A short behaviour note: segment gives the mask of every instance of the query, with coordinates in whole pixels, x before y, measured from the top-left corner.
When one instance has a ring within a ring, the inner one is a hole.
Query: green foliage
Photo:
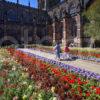
[[[0,64],[0,70],[2,70],[3,65],[1,61]]]
[[[3,79],[4,78],[0,77],[0,90],[2,88],[3,84]]]
[[[84,14],[86,17],[88,21],[85,25],[85,27],[84,27],[86,35],[90,36],[95,39],[98,40],[100,40],[100,0],[95,0],[94,2],[88,9]]]
[[[50,92],[46,92],[40,89],[36,89],[38,88],[35,86],[39,84],[35,84],[34,80],[31,80],[28,73],[23,71],[23,67],[15,61],[14,60],[14,59],[10,57],[12,56],[7,56],[10,54],[6,53],[8,52],[2,49],[0,49],[0,100],[41,100],[39,99],[33,99],[35,98],[39,98],[37,97],[40,93],[41,95],[42,100],[49,100],[50,97],[52,97],[52,93]],[[6,60],[8,64],[5,64],[5,68],[3,65]],[[3,70],[6,73],[2,73]],[[38,91],[40,92],[37,92]],[[45,98],[47,99],[44,99]]]
[[[53,99],[53,94],[50,92],[46,92],[43,90],[42,89],[38,95],[37,100],[53,100],[52,97]]]

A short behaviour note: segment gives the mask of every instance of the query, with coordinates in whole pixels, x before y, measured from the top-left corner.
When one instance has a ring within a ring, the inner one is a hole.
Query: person
[[[60,59],[60,54],[61,50],[60,45],[61,44],[57,43],[54,48],[56,57],[59,61]]]
[[[69,51],[69,49],[67,45],[66,45],[64,49],[64,52],[68,53]]]
[[[69,52],[70,50],[68,46],[66,45],[64,49],[64,53],[65,57],[64,59],[69,59],[70,57]]]

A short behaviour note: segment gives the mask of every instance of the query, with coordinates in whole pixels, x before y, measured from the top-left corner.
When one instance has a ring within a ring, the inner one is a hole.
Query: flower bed
[[[32,55],[30,57],[30,54],[26,54],[20,51],[9,49],[9,52],[14,56],[15,60],[16,60],[23,66],[23,70],[27,72],[32,79],[36,81],[34,82],[38,82],[42,85],[39,86],[46,91],[51,90],[55,93],[60,100],[64,100],[70,98],[73,100],[99,100],[100,98],[100,82],[96,80],[88,79],[86,77],[82,77],[81,75],[73,73],[74,72],[70,71],[69,72],[70,68],[67,68],[67,71],[65,68],[53,65],[50,64],[45,61],[41,61],[44,59],[41,60],[36,58],[36,56]],[[43,98],[42,100],[44,100]]]
[[[24,53],[28,54],[28,55],[36,58],[41,60],[45,62],[47,62],[54,65],[61,67],[73,72],[88,78],[93,78],[91,79],[99,80],[100,82],[100,75],[96,73],[94,73],[90,71],[88,71],[84,69],[78,68],[77,66],[73,66],[65,64],[61,62],[60,62],[50,59],[43,57],[42,57],[38,55],[27,52],[24,51]],[[20,49],[19,48],[19,50],[20,50]],[[22,50],[21,49],[21,51],[22,51]]]
[[[54,95],[54,93],[50,90],[51,91],[47,91],[41,88],[41,85],[39,81],[37,80],[38,81],[33,80],[29,73],[28,74],[29,68],[26,72],[26,67],[23,66],[18,63],[18,60],[13,61],[15,57],[12,58],[5,49],[0,50],[0,100],[49,100],[55,98]],[[12,48],[12,52],[14,51]]]
[[[81,59],[85,60],[96,61],[96,62],[100,62],[100,50],[93,49],[89,49],[77,48],[71,48],[70,53],[76,56]]]

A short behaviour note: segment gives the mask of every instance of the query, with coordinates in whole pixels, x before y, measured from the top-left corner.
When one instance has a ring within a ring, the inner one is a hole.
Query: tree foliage
[[[88,21],[86,23],[84,27],[85,34],[92,37],[93,38],[97,40],[100,40],[100,0],[95,0],[93,4],[89,7],[85,13],[84,13]]]

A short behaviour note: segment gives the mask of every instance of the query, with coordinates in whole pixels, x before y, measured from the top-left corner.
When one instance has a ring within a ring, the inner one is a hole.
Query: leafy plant
[[[84,33],[89,36],[91,36],[91,42],[93,42],[94,44],[95,40],[100,40],[100,34],[99,36],[100,32],[100,12],[99,8],[100,4],[100,0],[94,0],[93,4],[91,4],[91,6],[87,9],[88,10],[84,12],[84,14],[86,17],[88,21],[85,23],[85,28],[84,26],[85,32]]]
[[[3,85],[4,85],[3,79],[4,78],[0,77],[0,88],[1,90]]]

